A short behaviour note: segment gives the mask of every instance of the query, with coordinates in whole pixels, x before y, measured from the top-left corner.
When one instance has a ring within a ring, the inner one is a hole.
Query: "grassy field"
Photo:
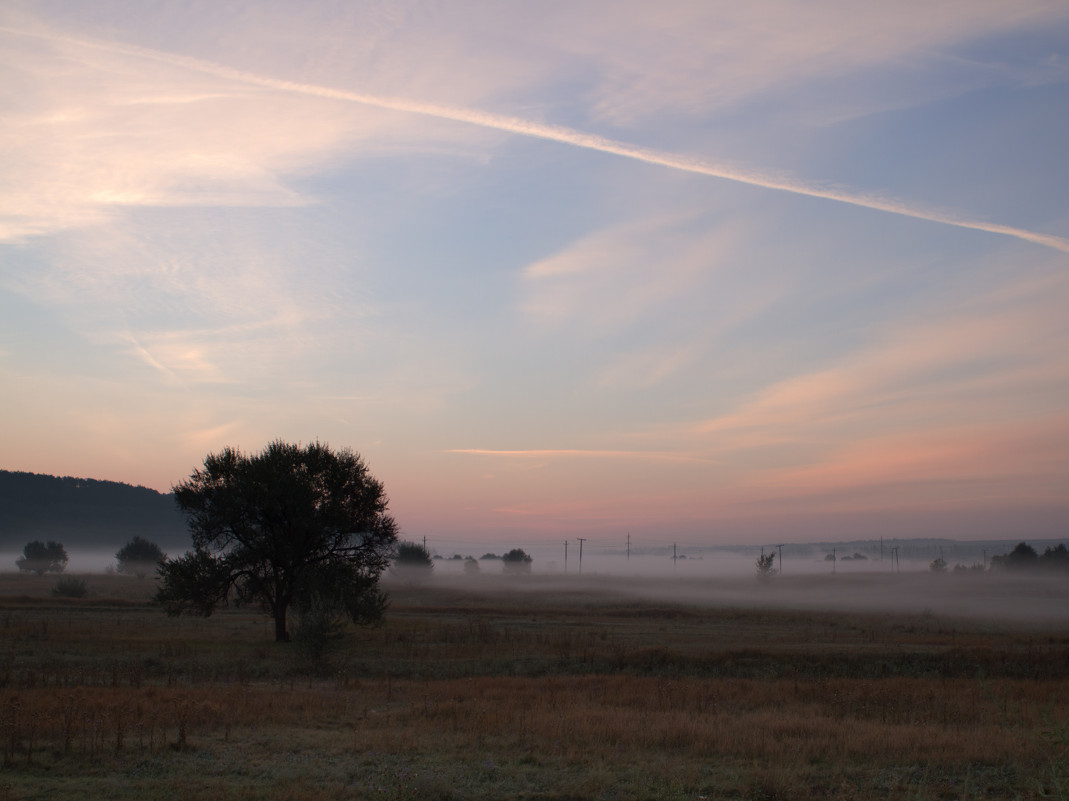
[[[296,644],[275,645],[270,621],[253,609],[230,609],[208,619],[169,619],[150,603],[153,582],[115,576],[85,576],[90,594],[79,600],[52,597],[56,577],[0,576],[0,799],[659,799],[1069,799],[1069,632],[1061,589],[1034,599],[1036,615],[962,617],[933,612],[862,611],[844,595],[844,608],[787,609],[786,598],[827,597],[829,577],[797,579],[754,590],[755,581],[704,593],[703,585],[597,578],[582,585],[571,576],[501,582],[444,577],[423,585],[390,584],[393,603],[382,628],[353,630],[323,659]],[[951,578],[880,579],[883,595],[916,594],[921,583]],[[1010,592],[979,577],[965,588],[978,597]]]

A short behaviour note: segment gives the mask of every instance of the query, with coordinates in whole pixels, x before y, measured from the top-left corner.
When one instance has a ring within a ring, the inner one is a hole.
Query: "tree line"
[[[1021,542],[1007,554],[992,556],[991,561],[991,570],[1028,571],[1036,570],[1041,571],[1069,572],[1069,550],[1064,543],[1053,547],[1047,546],[1042,554],[1038,553],[1034,548],[1025,542]]]
[[[994,572],[1053,573],[1069,573],[1069,550],[1064,543],[1053,546],[1047,546],[1041,555],[1031,545],[1022,541],[1006,554],[992,556],[989,565],[975,564],[971,565],[957,564],[952,568],[954,573],[989,571]],[[930,565],[930,571],[943,574],[948,571],[948,563],[940,555]]]

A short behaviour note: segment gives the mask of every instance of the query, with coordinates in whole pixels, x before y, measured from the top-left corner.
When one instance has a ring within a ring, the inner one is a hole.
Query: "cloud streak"
[[[739,166],[634,145],[559,125],[547,124],[481,110],[363,93],[270,77],[187,56],[121,43],[77,38],[0,26],[0,32],[154,61],[227,80],[300,95],[361,104],[367,106],[465,123],[502,132],[556,142],[667,168],[793,194],[831,201],[950,226],[1001,235],[1069,253],[1069,239],[993,222],[972,219],[872,194],[854,192],[841,188],[808,183]]]
[[[530,449],[508,450],[482,449],[448,449],[444,453],[486,456],[529,458],[549,458],[562,457],[614,459],[642,459],[658,461],[685,462],[705,462],[710,460],[701,457],[683,453],[650,451],[578,449]]]

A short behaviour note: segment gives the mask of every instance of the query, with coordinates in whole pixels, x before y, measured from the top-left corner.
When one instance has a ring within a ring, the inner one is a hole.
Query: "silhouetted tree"
[[[160,564],[166,559],[166,555],[157,544],[135,535],[132,540],[125,545],[116,553],[117,567],[117,572],[134,575],[141,580],[146,575],[157,570]]]
[[[41,575],[47,572],[63,572],[69,560],[64,547],[61,543],[50,541],[46,543],[39,541],[31,541],[24,546],[23,555],[16,560],[16,565],[20,571],[31,572]]]
[[[944,558],[940,556],[933,560],[930,564],[930,571],[934,573],[943,573],[947,572],[947,563]]]
[[[397,526],[387,511],[388,501],[383,485],[372,476],[360,456],[346,448],[336,452],[318,442],[304,447],[275,441],[257,455],[247,455],[231,448],[206,457],[204,466],[174,488],[176,500],[189,520],[194,549],[181,557],[165,560],[159,570],[164,583],[156,597],[169,614],[193,613],[206,616],[233,596],[238,603],[256,602],[274,619],[276,641],[288,641],[287,612],[292,605],[301,610],[340,609],[357,624],[380,621],[387,597],[378,590],[378,580],[394,552]]]
[[[1060,571],[1069,571],[1069,550],[1064,543],[1053,547],[1048,546],[1039,558],[1039,563],[1044,569]]]
[[[1033,568],[1037,565],[1038,555],[1034,548],[1024,542],[1020,542],[1012,551],[1004,556],[1002,562],[1002,566],[1012,570],[1025,570]]]
[[[506,572],[521,573],[530,572],[533,557],[525,553],[522,549],[517,548],[511,550],[502,556],[503,568]]]

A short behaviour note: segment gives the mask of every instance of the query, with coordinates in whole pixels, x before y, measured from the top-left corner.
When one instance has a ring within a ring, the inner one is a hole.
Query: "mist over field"
[[[767,608],[853,612],[896,612],[1041,624],[1069,623],[1069,584],[1063,576],[1001,571],[953,571],[955,564],[970,567],[1012,550],[1013,545],[1002,542],[915,542],[884,543],[884,557],[879,557],[879,542],[866,544],[874,553],[866,557],[858,543],[793,544],[784,546],[782,571],[764,582],[757,579],[756,560],[762,549],[750,547],[691,548],[686,556],[678,549],[674,560],[671,549],[626,554],[596,549],[584,552],[582,572],[571,543],[566,573],[562,546],[558,555],[547,549],[532,549],[533,561],[530,575],[506,574],[499,560],[479,560],[479,573],[466,573],[462,559],[435,559],[431,582],[449,588],[490,589],[530,594],[532,604],[567,604],[579,596],[632,597],[656,603],[687,604],[703,607]],[[941,555],[950,567],[946,573],[932,573],[930,562]],[[892,547],[900,551],[898,562],[892,560]],[[386,587],[400,579],[387,576]],[[834,551],[837,557],[833,562],[824,558]]]
[[[778,576],[764,583],[744,573],[701,576],[688,569],[688,575],[618,574],[599,573],[510,575],[484,568],[476,577],[437,568],[428,582],[438,587],[475,592],[504,591],[529,597],[532,606],[578,607],[602,596],[606,603],[619,598],[638,598],[650,604],[681,604],[702,607],[750,609],[791,609],[817,611],[906,613],[1043,625],[1069,623],[1069,585],[1062,577],[1009,575],[1000,573],[933,574],[927,571],[892,573],[855,569],[845,572]],[[383,583],[387,591],[403,582],[395,577],[387,577]]]
[[[481,594],[504,592],[526,597],[534,607],[579,605],[602,600],[639,599],[650,604],[682,604],[705,608],[756,608],[843,612],[888,612],[1042,625],[1069,624],[1069,584],[1063,576],[1002,571],[952,571],[955,565],[971,567],[1012,550],[1012,541],[922,541],[885,541],[881,559],[879,542],[784,544],[782,566],[775,546],[764,550],[777,553],[776,575],[766,581],[757,580],[756,559],[763,549],[750,546],[687,547],[667,548],[634,549],[630,556],[616,548],[585,548],[580,571],[577,542],[569,542],[567,565],[562,547],[537,546],[524,550],[533,557],[530,574],[508,574],[501,559],[480,559],[486,553],[502,554],[512,547],[468,546],[458,550],[434,551],[433,570],[422,582],[435,588]],[[66,574],[104,573],[115,567],[115,550],[70,548]],[[402,588],[411,581],[389,570],[382,581],[386,590]],[[19,552],[0,552],[0,572],[14,572]],[[949,565],[947,573],[932,573],[929,563],[941,555]],[[473,574],[457,556],[474,556],[480,569]],[[1032,544],[1040,551],[1050,542],[1037,541]],[[900,554],[897,563],[892,556],[895,547]]]

